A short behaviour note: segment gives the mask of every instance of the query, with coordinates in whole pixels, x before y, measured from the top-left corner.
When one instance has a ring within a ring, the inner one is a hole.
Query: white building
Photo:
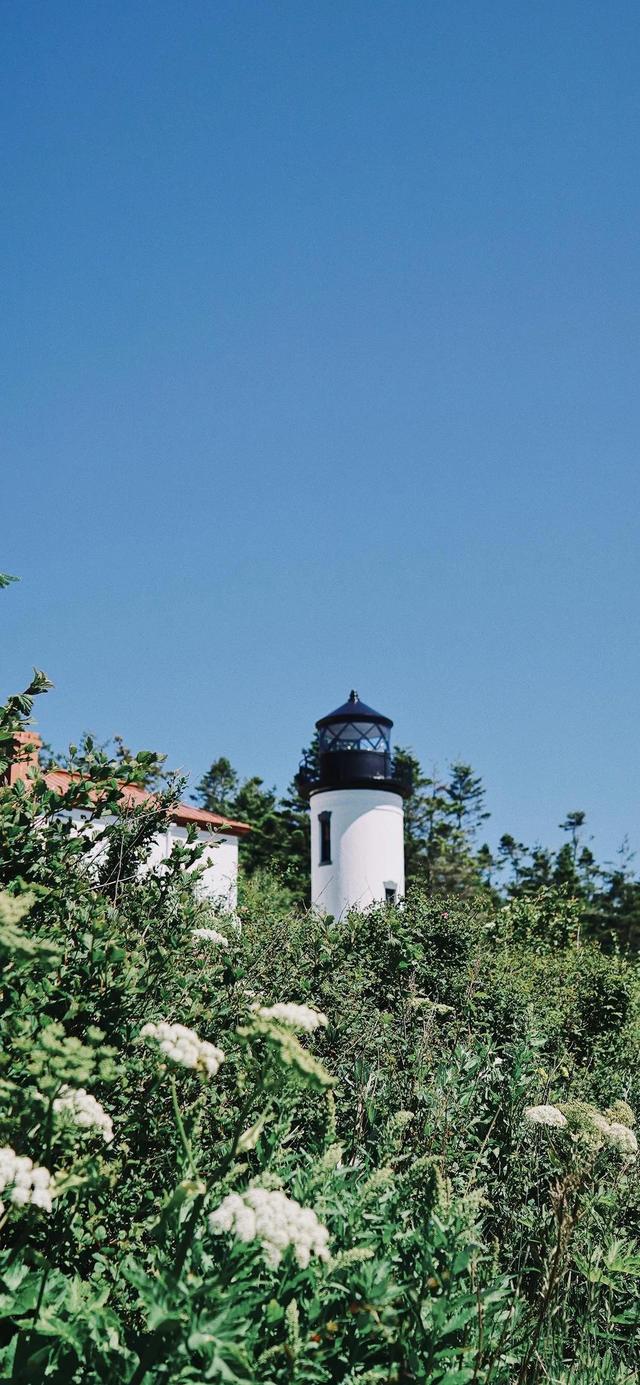
[[[390,748],[391,720],[362,703],[354,690],[346,703],[315,723],[319,734],[319,768],[306,775],[303,767],[299,778],[300,788],[309,795],[311,823],[311,887],[312,908],[338,919],[351,907],[362,909],[375,902],[395,902],[404,895],[403,785],[397,780]]]
[[[237,902],[238,848],[240,839],[250,831],[250,826],[184,803],[179,803],[170,809],[166,824],[152,842],[148,857],[148,866],[155,866],[167,859],[176,843],[186,843],[189,828],[195,828],[197,843],[204,848],[197,864],[204,869],[200,882],[201,894],[226,910],[234,910]],[[39,753],[42,742],[36,732],[29,730],[17,734],[14,738],[16,758],[10,766],[5,782],[28,781],[39,765]],[[82,776],[58,769],[45,772],[43,776],[48,788],[59,794],[65,793]],[[122,807],[138,808],[153,804],[153,794],[136,786],[123,783],[121,798]],[[96,818],[87,811],[73,809],[69,815],[79,828],[94,835],[115,819],[107,817]]]

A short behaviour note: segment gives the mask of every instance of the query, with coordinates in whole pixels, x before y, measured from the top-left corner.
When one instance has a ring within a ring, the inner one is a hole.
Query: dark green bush
[[[0,1377],[11,1381],[94,1382],[244,1381],[353,1382],[619,1382],[637,1379],[638,1198],[634,1159],[597,1133],[614,1100],[638,1101],[638,979],[633,964],[581,940],[570,901],[548,894],[500,908],[489,899],[414,900],[352,914],[338,925],[288,909],[286,891],[265,874],[242,886],[240,919],[216,917],[197,895],[197,848],[189,844],[149,874],[138,868],[175,789],[132,813],[121,802],[120,783],[141,776],[142,762],[92,753],[84,782],[57,796],[41,781],[0,789],[1,1143],[54,1173],[52,1209],[14,1200],[7,1184],[0,1254]],[[314,1213],[329,1233],[330,1258],[296,1259],[295,1244],[270,1264],[259,1235],[246,1240],[208,1230],[208,1216],[228,1197],[285,1192]],[[213,1077],[172,1060],[140,1031],[162,1021],[180,1023],[223,1050],[226,1057]],[[56,1107],[68,1088],[92,1092],[113,1119],[114,1139],[107,1143],[96,1126],[81,1127]],[[64,816],[75,806],[113,817],[97,872],[88,859],[91,843]],[[308,1035],[255,1012],[283,1001],[311,1007],[328,1018]],[[557,1128],[531,1124],[526,1107],[562,1106]],[[8,704],[0,729],[8,738],[30,708]],[[218,930],[227,946],[193,936],[202,927]]]

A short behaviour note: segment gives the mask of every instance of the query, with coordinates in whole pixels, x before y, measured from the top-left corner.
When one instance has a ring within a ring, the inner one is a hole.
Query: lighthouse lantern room
[[[407,789],[397,777],[390,746],[391,719],[366,706],[353,689],[347,702],[317,722],[319,759],[313,769],[302,766],[298,784],[309,796],[311,824],[311,902],[315,910],[339,918],[351,907],[363,908],[375,902],[394,902],[404,895],[403,796]]]

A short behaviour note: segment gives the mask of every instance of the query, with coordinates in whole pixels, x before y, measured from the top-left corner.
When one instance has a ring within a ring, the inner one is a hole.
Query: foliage
[[[585,901],[568,880],[495,892],[474,840],[485,810],[477,778],[460,765],[446,782],[419,783],[409,817],[416,855],[431,870],[431,891],[331,923],[295,906],[287,877],[264,870],[269,833],[280,810],[258,781],[239,786],[226,770],[226,791],[262,802],[264,834],[252,872],[243,880],[237,915],[215,914],[198,891],[199,847],[189,840],[151,870],[146,855],[180,789],[151,752],[108,751],[89,738],[70,756],[78,774],[57,792],[34,770],[13,784],[6,773],[45,677],[40,673],[0,710],[0,1193],[0,1379],[57,1385],[150,1385],[192,1381],[360,1385],[530,1385],[540,1379],[576,1385],[618,1385],[638,1379],[639,1204],[632,1111],[640,1109],[640,991],[636,961],[612,943],[605,949],[584,931]],[[577,813],[572,815],[563,867],[587,876]],[[143,807],[131,807],[122,788],[162,774],[162,783]]]
[[[634,874],[634,857],[625,841],[614,863],[598,865],[585,837],[586,819],[583,811],[571,810],[559,826],[569,839],[555,851],[538,844],[528,848],[509,833],[502,833],[495,857],[488,845],[477,838],[489,815],[485,805],[485,790],[481,779],[465,762],[453,762],[443,777],[435,770],[428,776],[411,750],[396,746],[394,756],[400,777],[411,786],[404,805],[406,891],[445,897],[452,893],[472,900],[480,894],[495,902],[527,897],[552,889],[574,898],[579,904],[581,929],[610,949],[640,950],[640,882]],[[212,811],[249,821],[253,830],[243,850],[243,870],[247,878],[269,871],[284,889],[286,902],[309,906],[309,817],[307,804],[295,777],[282,799],[255,776],[241,782],[227,758],[222,757],[213,763],[196,788],[195,801]],[[317,736],[301,757],[308,772],[317,767]]]
[[[335,926],[289,906],[286,887],[258,870],[245,884],[239,917],[212,917],[197,891],[198,847],[181,848],[162,868],[140,870],[143,852],[169,807],[169,795],[133,812],[122,800],[122,780],[139,778],[144,765],[93,749],[83,779],[56,794],[37,778],[0,789],[2,995],[1,1144],[34,1162],[19,1184],[6,1182],[0,1254],[0,1374],[8,1380],[150,1385],[151,1381],[406,1382],[629,1381],[637,1376],[638,1195],[632,1159],[583,1136],[601,1110],[624,1123],[638,1104],[638,982],[633,963],[583,940],[575,904],[551,893],[496,905],[489,892],[375,908]],[[552,1099],[571,1115],[561,1131],[527,1127],[524,1109]],[[299,1030],[267,1011],[284,999],[326,1017]],[[11,702],[2,714],[7,732],[24,726],[28,701]],[[38,1169],[52,1171],[53,1210],[37,1204]],[[209,921],[227,940],[225,947],[193,933]],[[70,813],[81,808],[94,831],[78,832]]]
[[[309,861],[310,839],[308,804],[294,778],[284,797],[279,798],[276,790],[267,788],[259,777],[253,776],[242,781],[226,757],[219,757],[204,774],[196,787],[193,799],[202,808],[237,820],[250,822],[252,830],[244,845],[242,863],[244,876],[249,879],[257,873],[261,878],[268,870],[284,890],[287,901],[309,905]],[[304,755],[310,764],[317,758],[317,736]]]

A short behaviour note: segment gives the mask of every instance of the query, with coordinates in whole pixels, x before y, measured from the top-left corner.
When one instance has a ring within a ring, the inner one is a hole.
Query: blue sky
[[[168,752],[170,762],[198,775],[218,754],[284,788],[316,718],[344,699],[351,686],[396,720],[397,736],[429,766],[461,756],[485,778],[493,839],[506,829],[527,841],[553,841],[567,809],[586,809],[599,854],[612,856],[625,832],[640,851],[638,452],[640,17],[636,4],[399,0],[189,0],[60,0],[56,3],[5,4],[1,70],[3,546],[2,566],[23,580],[2,597],[2,691],[22,686],[34,662],[57,684],[38,708],[41,733],[58,748],[86,729]]]

